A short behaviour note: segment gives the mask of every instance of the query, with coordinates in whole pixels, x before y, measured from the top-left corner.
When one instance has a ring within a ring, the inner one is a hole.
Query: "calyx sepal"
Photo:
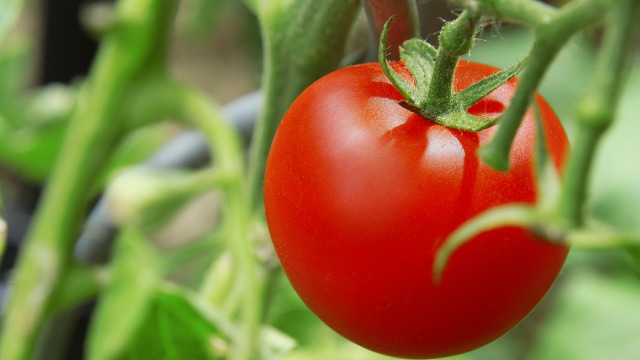
[[[490,127],[498,121],[499,117],[489,119],[469,114],[467,110],[480,100],[518,74],[526,65],[526,58],[512,66],[485,78],[458,92],[452,93],[440,102],[437,107],[428,102],[430,89],[435,81],[451,81],[449,77],[439,78],[434,72],[438,59],[447,57],[438,55],[443,52],[447,54],[448,50],[441,47],[437,49],[427,42],[420,39],[411,39],[404,42],[400,49],[400,58],[413,78],[413,82],[408,80],[393,69],[386,58],[386,39],[391,24],[397,16],[392,16],[385,24],[381,33],[378,59],[384,73],[405,99],[399,103],[404,107],[419,114],[425,118],[447,127],[474,132]]]

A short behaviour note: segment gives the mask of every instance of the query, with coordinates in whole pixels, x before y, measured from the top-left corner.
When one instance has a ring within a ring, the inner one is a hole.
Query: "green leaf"
[[[404,42],[400,50],[400,57],[405,63],[409,71],[412,75],[416,83],[417,91],[414,92],[416,97],[414,100],[416,106],[422,108],[426,102],[429,85],[431,81],[435,58],[437,51],[433,46],[424,40],[416,39],[411,39]]]
[[[414,100],[418,95],[415,87],[408,81],[394,70],[386,59],[386,42],[390,26],[394,19],[395,19],[399,16],[396,15],[389,18],[385,23],[380,37],[380,41],[378,53],[378,60],[383,72],[389,80],[403,96],[412,107],[416,104]]]
[[[138,331],[137,336],[130,341],[122,359],[127,360],[159,359],[172,360],[193,359],[204,360],[225,359],[229,357],[230,345],[232,341],[241,341],[238,329],[227,319],[204,302],[203,298],[191,291],[165,282],[157,290],[150,305],[147,314]],[[286,335],[273,328],[266,326],[261,329],[260,338],[260,359],[269,360],[281,360],[295,347],[295,341]]]
[[[575,104],[580,99],[589,81],[594,66],[595,50],[592,40],[585,34],[575,35],[556,57],[542,83],[539,91],[552,107],[570,134],[573,125],[572,121],[575,114]],[[485,41],[478,41],[467,58],[469,60],[489,64],[503,69],[517,62],[528,54],[534,40],[532,32],[527,29],[515,28],[509,30],[501,29],[499,35],[486,32]]]
[[[435,117],[436,122],[443,124],[446,126],[462,130],[473,132],[488,128],[496,123],[499,118],[491,119],[476,116],[469,114],[465,109],[459,109],[461,110],[453,111]],[[430,118],[430,114],[424,114],[425,118]]]
[[[160,267],[156,260],[157,256],[148,244],[148,240],[135,228],[126,228],[119,238],[114,259],[112,265],[112,276],[110,281],[99,300],[97,309],[89,331],[88,350],[89,359],[98,360],[112,360],[119,359],[122,353],[140,327],[142,321],[147,315],[151,308],[152,300],[160,279]]]
[[[515,64],[503,70],[485,78],[454,94],[453,99],[454,104],[462,108],[467,109],[496,89],[518,74],[525,66],[527,62],[527,57]]]
[[[0,120],[0,136],[4,139],[0,143],[0,162],[28,180],[36,182],[43,182],[48,176],[54,164],[69,118],[71,110],[76,94],[75,89],[60,85],[51,85],[38,89],[19,99],[12,99],[9,104],[0,103],[0,118],[4,118],[5,122]]]
[[[171,360],[192,359],[212,360],[225,358],[230,339],[237,336],[235,328],[224,318],[211,309],[194,293],[182,288],[165,283],[157,289],[146,316],[143,320],[136,337],[130,341],[123,359],[137,360],[146,359],[152,360],[159,359]]]

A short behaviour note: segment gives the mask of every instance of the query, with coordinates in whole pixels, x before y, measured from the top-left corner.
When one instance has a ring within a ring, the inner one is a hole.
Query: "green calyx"
[[[418,39],[412,39],[405,41],[400,50],[400,58],[413,78],[413,83],[393,70],[386,58],[386,39],[391,24],[396,17],[391,17],[385,24],[380,39],[378,59],[384,73],[405,98],[400,104],[428,119],[447,127],[476,132],[496,124],[500,117],[489,119],[469,114],[466,110],[523,70],[526,63],[525,59],[512,66],[490,76],[456,93],[452,90],[453,74],[459,58],[471,48],[476,27],[479,22],[477,17],[465,12],[457,19],[445,25],[440,36],[442,45],[437,49],[425,41]]]

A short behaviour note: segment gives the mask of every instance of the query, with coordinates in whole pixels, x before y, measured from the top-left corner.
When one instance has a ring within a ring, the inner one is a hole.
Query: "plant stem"
[[[484,161],[496,169],[503,171],[509,170],[510,164],[510,150],[517,131],[531,101],[548,68],[566,41],[578,31],[598,22],[611,6],[609,0],[583,0],[570,3],[551,16],[548,21],[537,23],[533,30],[536,39],[529,56],[529,63],[523,72],[517,89],[509,106],[504,113],[498,129],[491,142],[480,149],[479,154]],[[503,1],[495,1],[494,7],[502,6]]]
[[[7,360],[25,360],[30,358],[40,331],[47,317],[55,310],[53,306],[70,267],[73,244],[77,234],[93,181],[107,160],[118,139],[120,130],[116,115],[123,99],[122,95],[133,77],[154,50],[153,45],[159,45],[164,43],[156,38],[166,33],[162,29],[170,28],[178,1],[152,0],[144,2],[131,0],[118,2],[117,15],[122,21],[104,40],[88,79],[79,95],[58,160],[36,214],[35,222],[27,238],[15,271],[14,286],[9,301],[3,327],[11,330],[3,332],[0,341],[0,358]]]
[[[217,170],[232,180],[223,185],[225,210],[224,228],[226,232],[227,246],[233,258],[233,263],[237,277],[236,281],[241,284],[242,294],[240,300],[240,307],[244,336],[234,343],[230,355],[232,360],[245,360],[256,358],[258,337],[262,317],[261,313],[262,307],[260,302],[263,287],[258,276],[258,263],[255,258],[252,244],[249,237],[252,209],[248,201],[245,189],[243,151],[239,137],[232,127],[224,122],[219,113],[207,97],[194,90],[175,84],[171,87],[175,89],[181,111],[180,118],[187,119],[202,131],[209,144],[212,158]]]
[[[435,61],[433,73],[434,75],[429,86],[426,104],[431,113],[436,116],[444,113],[450,109],[451,99],[453,92],[453,78],[459,57],[467,53],[473,45],[476,32],[481,14],[473,11],[465,10],[459,17],[445,25],[442,30],[439,39],[439,46]]]
[[[595,229],[586,228],[588,229],[567,232],[565,241],[572,246],[582,249],[591,250],[603,249],[622,248],[628,249],[630,254],[635,258],[637,264],[640,264],[640,259],[638,251],[640,248],[640,233],[629,233],[614,231],[599,231]]]
[[[78,266],[73,266],[69,271],[65,280],[62,284],[54,303],[53,307],[62,311],[70,310],[84,302],[88,301],[97,294],[104,281],[105,276],[104,269],[96,269]]]
[[[479,4],[484,13],[490,14],[503,20],[523,24],[534,27],[542,26],[551,20],[558,10],[552,6],[536,0],[480,0]]]
[[[440,282],[447,263],[453,253],[466,242],[472,239],[477,235],[489,230],[507,226],[530,227],[536,224],[537,218],[536,209],[526,204],[513,203],[508,205],[499,206],[481,213],[469,221],[463,224],[452,233],[449,236],[439,248],[433,266],[433,281],[436,283]]]
[[[68,345],[73,334],[73,329],[77,324],[79,315],[83,312],[81,308],[76,308],[52,314],[42,328],[42,335],[36,345],[31,360],[63,360],[67,358],[68,354]]]
[[[286,111],[297,96],[314,81],[337,68],[343,56],[348,35],[356,17],[359,4],[359,0],[341,0],[301,1],[295,2],[279,0],[259,2],[258,11],[262,29],[264,52],[264,74],[263,79],[264,107],[254,132],[253,141],[250,151],[249,184],[249,200],[254,208],[261,208],[263,179],[269,149],[277,128]]]
[[[609,15],[609,19],[604,39],[595,68],[595,73],[588,91],[579,104],[577,118],[578,126],[574,149],[568,163],[562,189],[559,206],[559,214],[569,227],[581,226],[583,222],[583,206],[585,202],[589,176],[594,154],[600,138],[613,122],[620,92],[624,83],[623,78],[628,69],[630,51],[636,29],[635,24],[640,6],[639,2],[635,0],[625,0],[614,9]]]
[[[524,116],[543,77],[549,66],[564,43],[565,37],[561,43],[549,37],[541,37],[541,39],[535,42],[529,56],[529,62],[522,73],[518,87],[507,109],[503,114],[496,134],[490,143],[479,149],[479,154],[484,161],[496,169],[502,171],[507,171],[510,166],[510,151],[513,140]]]

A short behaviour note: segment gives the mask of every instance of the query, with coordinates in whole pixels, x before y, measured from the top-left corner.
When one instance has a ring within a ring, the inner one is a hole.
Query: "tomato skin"
[[[496,127],[473,133],[444,127],[421,117],[397,104],[403,98],[382,73],[378,64],[364,64],[341,69],[319,80],[302,93],[290,108],[277,131],[267,163],[264,194],[266,216],[273,243],[287,277],[308,307],[333,329],[347,338],[369,349],[390,355],[411,358],[441,357],[466,352],[491,342],[512,328],[530,312],[553,284],[566,258],[568,248],[541,242],[521,228],[501,228],[484,233],[468,242],[452,255],[439,285],[432,282],[432,269],[435,252],[447,236],[460,225],[482,211],[501,204],[516,202],[532,203],[536,197],[534,165],[535,119],[532,111],[528,112],[518,132],[511,154],[512,167],[507,173],[497,172],[477,159],[476,150],[490,139]],[[568,148],[567,138],[557,117],[541,97],[537,98],[550,155],[559,169]],[[512,79],[470,109],[475,115],[494,117],[508,105],[518,80]],[[457,68],[454,83],[456,91],[499,70],[489,66],[461,61]],[[393,63],[396,70],[409,77],[401,64]]]

